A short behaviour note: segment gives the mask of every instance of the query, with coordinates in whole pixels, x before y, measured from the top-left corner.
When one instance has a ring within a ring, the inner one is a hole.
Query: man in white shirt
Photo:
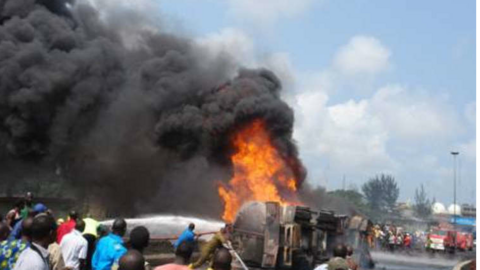
[[[86,266],[86,261],[88,246],[87,240],[83,237],[82,233],[85,228],[85,222],[81,219],[77,219],[75,229],[70,232],[64,236],[60,244],[60,246],[65,263],[65,266],[73,269],[74,270],[84,270]]]
[[[16,263],[14,270],[50,270],[49,259],[49,253],[47,249],[49,245],[55,241],[56,237],[56,225],[55,220],[50,215],[43,214],[34,218],[31,229],[32,237],[32,245],[21,253]]]

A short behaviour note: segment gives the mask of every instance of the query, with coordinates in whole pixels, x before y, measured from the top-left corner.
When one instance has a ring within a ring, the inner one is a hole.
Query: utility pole
[[[454,191],[453,198],[453,225],[456,232],[456,158],[458,154],[459,156],[459,152],[452,151],[451,153],[453,157],[453,180],[454,186],[453,193]],[[456,248],[456,236],[454,239],[454,244]]]
[[[343,176],[342,186],[342,190],[345,191],[345,179],[346,181],[345,177],[345,173]]]

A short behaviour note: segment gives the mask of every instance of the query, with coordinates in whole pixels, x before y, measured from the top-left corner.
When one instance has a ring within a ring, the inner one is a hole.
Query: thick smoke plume
[[[281,83],[273,73],[264,69],[252,70],[239,68],[238,64],[221,54],[217,58],[205,61],[204,51],[188,38],[173,35],[145,26],[141,15],[100,18],[99,12],[87,4],[79,2],[73,6],[71,1],[0,0],[0,178],[3,185],[29,180],[46,181],[61,177],[76,191],[76,196],[84,195],[90,202],[102,204],[113,214],[155,211],[202,213],[219,218],[222,207],[216,191],[217,181],[227,181],[231,175],[230,155],[233,150],[230,144],[230,134],[239,127],[255,118],[263,118],[266,122],[274,143],[294,170],[300,186],[305,174],[292,139],[293,111],[280,99]]]

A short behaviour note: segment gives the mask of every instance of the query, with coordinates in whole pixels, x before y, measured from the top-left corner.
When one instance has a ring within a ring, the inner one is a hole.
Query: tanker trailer
[[[322,211],[316,212],[307,207],[287,205],[283,206],[275,202],[250,202],[243,205],[239,211],[233,224],[233,230],[231,239],[233,247],[249,269],[293,269],[297,270],[310,269],[328,258],[326,253],[328,240],[331,236],[342,234],[345,219],[337,217],[330,211]],[[239,264],[234,264],[234,269],[243,269]]]

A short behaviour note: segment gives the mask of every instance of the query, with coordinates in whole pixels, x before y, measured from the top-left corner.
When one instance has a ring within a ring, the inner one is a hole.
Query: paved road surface
[[[475,254],[473,252],[469,253],[463,253],[457,256],[453,257],[451,256],[449,257],[441,255],[430,256],[425,254],[405,255],[407,254],[376,252],[372,252],[372,256],[376,262],[376,269],[381,270],[447,270],[451,270],[459,262],[465,260],[470,257],[474,258]]]

